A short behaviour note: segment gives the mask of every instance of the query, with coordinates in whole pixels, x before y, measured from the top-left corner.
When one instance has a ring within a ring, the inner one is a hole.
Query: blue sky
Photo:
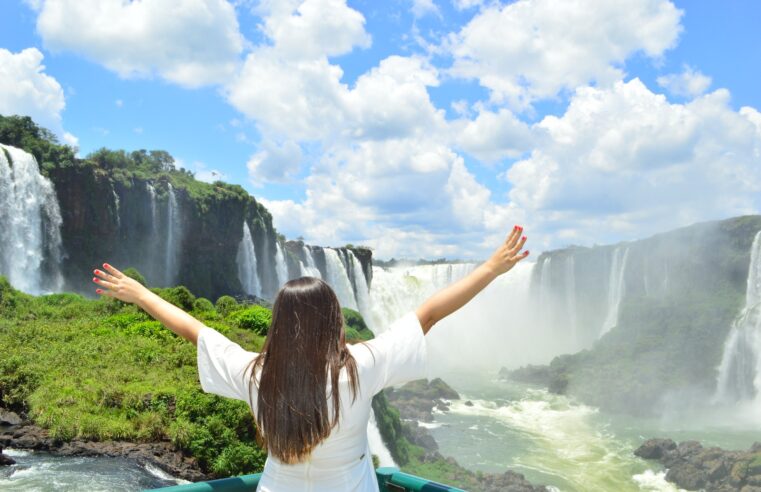
[[[101,0],[11,0],[0,5],[0,114],[27,113],[87,154],[98,148],[165,149],[200,178],[211,179],[213,172],[241,185],[271,208],[279,231],[320,245],[367,244],[380,256],[484,258],[516,221],[527,226],[536,251],[568,245],[616,242],[699,221],[759,211],[761,184],[761,58],[760,3],[751,0],[690,2],[661,0],[480,2],[476,0],[345,1],[341,0],[271,1],[180,0],[176,2]]]

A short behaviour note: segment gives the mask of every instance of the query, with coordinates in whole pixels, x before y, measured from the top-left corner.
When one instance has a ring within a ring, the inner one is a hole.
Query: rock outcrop
[[[720,492],[761,492],[761,443],[756,443],[747,451],[729,451],[716,447],[706,448],[696,441],[686,441],[678,444],[670,439],[649,439],[633,453],[644,459],[659,461],[667,469],[666,480],[685,490],[702,490]]]

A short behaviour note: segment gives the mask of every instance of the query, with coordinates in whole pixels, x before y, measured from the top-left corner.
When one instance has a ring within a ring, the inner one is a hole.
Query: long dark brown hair
[[[356,363],[345,344],[342,312],[336,295],[326,282],[312,277],[303,277],[288,282],[282,287],[275,300],[271,325],[261,353],[252,361],[251,384],[255,386],[257,370],[261,368],[261,376],[258,382],[258,405],[255,417],[260,443],[282,462],[291,464],[301,462],[310,455],[312,450],[327,437],[339,419],[340,400],[338,381],[341,368],[347,369],[352,397],[356,399],[358,384]],[[327,383],[329,377],[333,410],[331,416],[328,406]]]

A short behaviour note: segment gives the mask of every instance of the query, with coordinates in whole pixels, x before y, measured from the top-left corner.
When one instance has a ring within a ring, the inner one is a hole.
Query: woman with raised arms
[[[258,491],[303,492],[377,491],[378,487],[368,446],[367,430],[372,398],[384,388],[425,377],[426,359],[425,335],[439,321],[462,307],[498,276],[506,273],[530,253],[522,250],[526,241],[521,227],[516,226],[489,259],[465,277],[433,295],[415,310],[404,315],[377,337],[364,343],[349,345],[345,344],[343,318],[337,297],[326,283],[316,278],[304,277],[288,281],[276,296],[270,328],[261,353],[250,352],[177,307],[167,302],[112,266],[103,264],[105,271],[95,270],[93,281],[99,285],[97,293],[137,305],[178,335],[197,345],[197,360],[200,383],[204,391],[247,402],[251,409],[261,441],[269,452]]]

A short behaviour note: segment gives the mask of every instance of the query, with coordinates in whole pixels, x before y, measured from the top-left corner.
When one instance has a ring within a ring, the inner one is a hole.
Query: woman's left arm
[[[197,344],[198,334],[204,324],[176,306],[164,300],[141,284],[105,262],[103,266],[106,272],[96,269],[93,281],[106,289],[95,289],[98,294],[116,298],[124,302],[135,304],[144,310],[170,330],[194,344]]]

